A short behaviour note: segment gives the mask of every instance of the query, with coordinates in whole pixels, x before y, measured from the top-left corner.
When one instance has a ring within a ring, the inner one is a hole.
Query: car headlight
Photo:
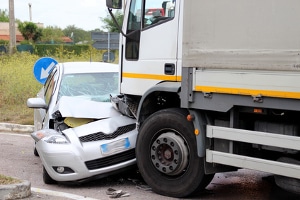
[[[44,138],[43,140],[48,143],[62,144],[66,144],[70,142],[62,135],[52,135],[54,136],[49,136]]]
[[[41,140],[42,140],[48,143],[61,144],[65,144],[69,143],[68,139],[60,133],[52,129],[44,129],[32,133],[31,135],[33,139],[37,142]]]

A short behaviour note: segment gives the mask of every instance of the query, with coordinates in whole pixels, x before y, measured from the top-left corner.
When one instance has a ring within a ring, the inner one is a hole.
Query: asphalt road
[[[97,199],[111,199],[106,193],[108,188],[120,189],[129,193],[130,197],[122,197],[122,199],[139,199],[150,200],[175,199],[158,195],[147,189],[141,189],[144,183],[142,179],[135,170],[109,177],[79,185],[80,184],[63,184],[47,185],[43,183],[42,176],[42,165],[40,159],[33,155],[33,140],[29,135],[23,134],[2,133],[0,135],[0,150],[1,154],[0,169],[0,173],[9,176],[16,177],[20,179],[29,180],[31,183],[32,195],[26,199],[36,200],[47,199],[53,199],[57,200],[64,199],[84,199],[88,200]],[[214,178],[206,190],[188,199],[231,199],[251,200],[258,199],[262,200],[267,199],[278,200],[285,199],[300,199],[300,197],[282,190],[275,185],[271,174],[242,169],[236,172],[220,173],[216,174]]]

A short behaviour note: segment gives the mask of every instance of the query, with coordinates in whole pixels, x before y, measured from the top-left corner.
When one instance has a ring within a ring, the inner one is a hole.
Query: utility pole
[[[31,23],[32,21],[32,12],[31,8],[32,4],[31,3],[27,4],[29,5],[29,17]]]
[[[124,0],[123,7],[123,14],[125,14],[126,2],[126,0]]]
[[[15,24],[14,7],[14,0],[9,0],[9,33],[10,37],[9,48],[9,53],[11,56],[14,52],[14,50],[16,46],[16,37]]]

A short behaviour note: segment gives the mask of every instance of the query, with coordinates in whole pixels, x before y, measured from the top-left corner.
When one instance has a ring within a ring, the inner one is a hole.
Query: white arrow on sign
[[[50,70],[54,67],[55,63],[53,61],[46,69],[42,68],[41,73],[40,79],[42,80],[43,79],[48,77]]]

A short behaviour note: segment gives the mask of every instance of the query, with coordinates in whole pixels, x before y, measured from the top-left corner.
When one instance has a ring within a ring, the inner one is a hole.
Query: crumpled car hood
[[[62,96],[59,101],[54,108],[53,113],[53,114],[59,112],[62,118],[63,117],[84,118],[95,119],[99,119],[108,118],[121,115],[120,114],[115,108],[114,109],[110,102],[99,102],[88,100],[78,97],[74,97]]]
[[[99,132],[101,132],[105,134],[111,134],[119,128],[121,128],[128,125],[135,125],[136,121],[137,120],[119,114],[119,116],[114,117],[102,120],[99,120],[86,124],[76,127],[67,129],[63,131],[64,134],[69,135],[73,135],[74,132],[78,137],[79,137],[92,134]]]

